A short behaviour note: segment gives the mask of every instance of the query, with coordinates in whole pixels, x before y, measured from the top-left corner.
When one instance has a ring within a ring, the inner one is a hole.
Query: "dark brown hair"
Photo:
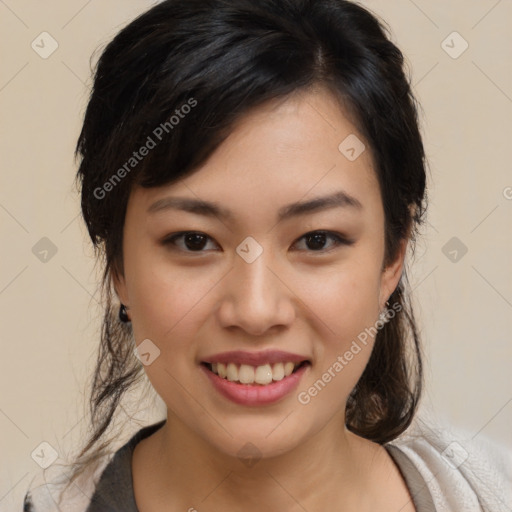
[[[334,94],[371,149],[385,213],[385,266],[396,258],[400,241],[409,238],[413,241],[425,211],[425,155],[418,124],[417,105],[405,72],[403,55],[388,36],[384,23],[360,5],[344,0],[165,0],[131,22],[111,41],[101,55],[94,75],[94,84],[77,147],[80,164],[77,176],[81,189],[81,205],[87,229],[104,266],[103,283],[105,310],[99,353],[91,391],[92,432],[79,457],[90,461],[108,442],[101,444],[125,392],[142,378],[144,370],[134,355],[130,327],[119,323],[112,283],[112,274],[123,273],[122,234],[128,197],[133,186],[156,187],[175,181],[200,166],[225,139],[242,116],[263,103],[321,86]],[[423,384],[419,336],[407,291],[406,271],[388,303],[399,304],[402,310],[378,332],[371,358],[347,402],[346,425],[352,432],[378,443],[385,443],[399,436],[409,425],[415,413]],[[155,145],[143,159],[131,160],[134,151],[149,143],[149,137]]]

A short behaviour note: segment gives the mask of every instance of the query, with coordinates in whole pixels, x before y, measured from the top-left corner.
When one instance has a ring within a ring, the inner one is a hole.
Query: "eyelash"
[[[303,239],[309,236],[312,236],[318,234],[323,234],[335,241],[334,247],[329,248],[331,249],[310,250],[305,252],[318,253],[327,253],[335,249],[340,246],[349,246],[354,244],[354,240],[349,240],[339,233],[325,230],[315,230],[302,235],[294,244]],[[201,235],[211,240],[213,239],[204,233],[195,231],[182,231],[171,235],[162,240],[162,245],[167,246],[175,246],[171,248],[177,248],[175,241],[187,235]],[[195,251],[178,248],[180,250],[186,253],[201,253],[207,251],[201,250]]]

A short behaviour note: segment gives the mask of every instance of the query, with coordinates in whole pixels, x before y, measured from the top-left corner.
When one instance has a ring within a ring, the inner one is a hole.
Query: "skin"
[[[161,353],[145,370],[152,385],[168,407],[166,426],[136,446],[132,463],[135,496],[140,512],[186,510],[304,510],[388,511],[415,511],[408,490],[396,466],[383,447],[357,436],[345,429],[345,407],[347,398],[367,364],[373,344],[373,338],[306,406],[298,402],[297,394],[310,388],[365,329],[374,325],[400,278],[407,245],[405,240],[395,261],[383,270],[384,246],[384,211],[369,146],[355,161],[349,161],[337,148],[350,133],[362,138],[330,93],[318,88],[258,107],[239,122],[232,133],[204,165],[177,183],[152,189],[134,188],[129,199],[123,235],[124,275],[113,276],[119,299],[128,306],[136,343],[149,338]],[[237,349],[251,351],[278,349],[304,355],[312,361],[297,389],[276,404],[253,407],[235,404],[217,393],[199,367],[199,362],[216,353]],[[341,190],[357,199],[363,208],[335,207],[276,222],[277,211],[285,205],[322,196]],[[156,201],[173,195],[215,202],[234,213],[231,221],[168,208],[149,213],[148,208]],[[247,263],[235,250],[248,235],[254,238],[264,251],[253,263]],[[334,238],[308,242],[304,235],[316,230],[330,230],[355,241],[352,245],[337,245]],[[178,231],[198,231],[208,236],[194,246],[181,237],[172,246],[161,241]],[[261,460],[249,467],[236,455],[248,441],[257,447]]]

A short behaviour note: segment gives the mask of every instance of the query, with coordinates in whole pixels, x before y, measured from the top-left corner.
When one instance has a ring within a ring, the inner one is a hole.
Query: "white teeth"
[[[234,363],[211,363],[211,370],[222,378],[227,378],[227,380],[244,384],[252,384],[256,383],[262,385],[270,384],[273,381],[279,381],[290,375],[293,371],[300,363],[287,362],[285,363],[279,362],[272,365],[268,364],[261,365],[256,367],[251,365],[243,364],[239,366]]]
[[[238,381],[238,370],[237,366],[233,363],[228,363],[227,368],[227,379],[231,381]]]
[[[264,385],[272,382],[273,376],[271,365],[267,364],[262,366],[258,366],[255,371],[255,376],[254,380],[256,383]]]
[[[239,369],[238,372],[238,378],[239,382],[246,384],[250,384],[254,382],[255,378],[255,372],[254,367],[248,365],[242,364]]]
[[[285,376],[289,376],[293,371],[294,367],[294,363],[290,362],[286,362],[284,365],[284,372]]]
[[[217,363],[217,369],[215,370],[212,364],[212,370],[215,374],[216,373],[221,377],[226,379],[227,373],[226,365],[223,363]]]
[[[283,379],[285,375],[284,371],[284,367],[283,363],[275,363],[272,368],[272,376],[273,380],[278,381]]]

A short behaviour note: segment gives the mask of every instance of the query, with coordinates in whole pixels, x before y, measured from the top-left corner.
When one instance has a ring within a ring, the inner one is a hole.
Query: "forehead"
[[[149,211],[156,201],[161,201],[170,196],[188,197],[199,200],[212,201],[225,206],[224,210],[234,211],[239,215],[272,211],[274,215],[285,204],[332,194],[341,191],[347,195],[355,198],[367,209],[380,208],[380,192],[370,149],[333,96],[321,89],[270,102],[253,110],[237,123],[229,136],[217,149],[204,164],[181,180],[172,184],[149,189],[136,189],[132,195],[140,208]]]

